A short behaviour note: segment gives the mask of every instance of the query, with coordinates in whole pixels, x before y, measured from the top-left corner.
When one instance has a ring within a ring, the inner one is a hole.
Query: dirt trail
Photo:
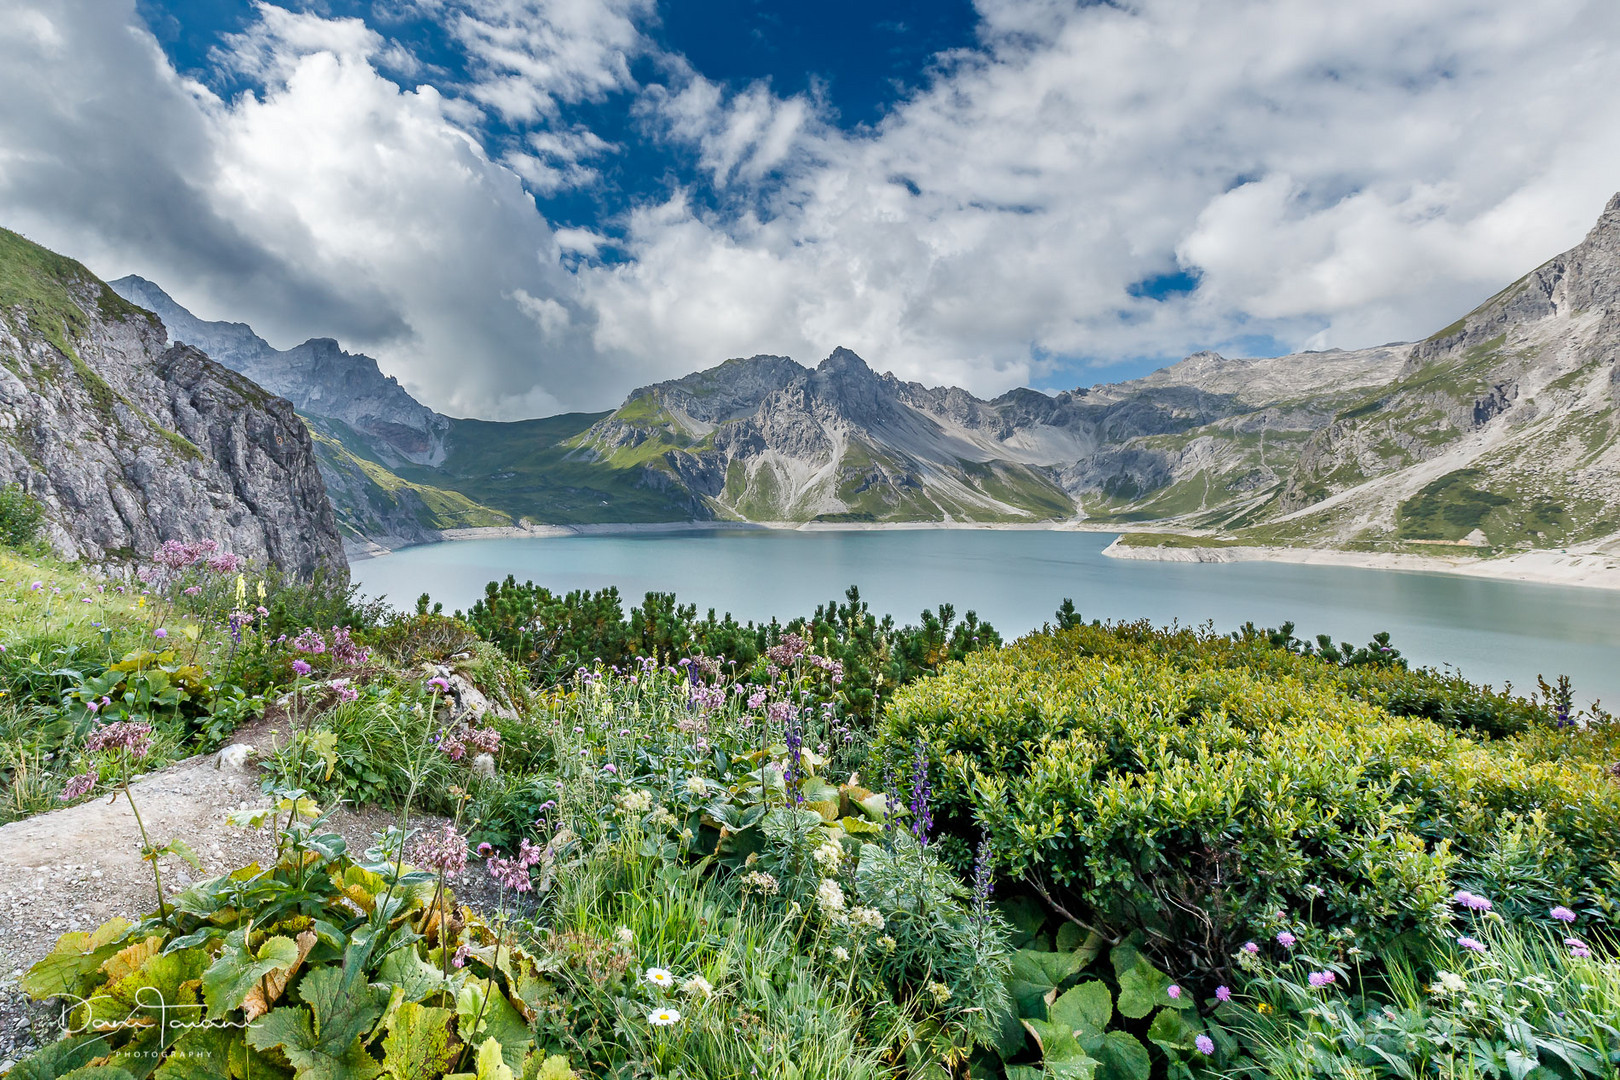
[[[92,929],[114,916],[133,917],[156,910],[151,866],[139,859],[140,835],[127,800],[120,794],[114,802],[105,797],[0,826],[0,1073],[53,1035],[54,1009],[32,1003],[16,988],[23,973],[69,931]],[[193,883],[274,856],[274,837],[268,829],[251,830],[226,824],[230,812],[265,804],[254,757],[228,747],[222,752],[194,757],[140,779],[131,786],[135,802],[154,844],[180,838],[199,856],[200,872],[173,855],[159,861],[165,890],[170,896]],[[341,809],[331,816],[330,825],[361,850],[388,821],[383,811]],[[270,745],[264,724],[238,733],[236,746]]]

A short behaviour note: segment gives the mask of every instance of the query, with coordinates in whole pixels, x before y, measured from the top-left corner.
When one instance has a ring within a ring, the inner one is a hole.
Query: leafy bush
[[[0,486],[0,545],[18,549],[27,548],[35,542],[44,519],[44,511],[40,503],[16,484]]]
[[[1095,627],[1038,633],[999,653],[973,657],[897,694],[886,718],[880,750],[891,761],[905,760],[920,743],[938,777],[935,815],[957,867],[965,869],[981,833],[990,839],[1000,871],[1037,889],[1055,907],[1113,937],[1141,932],[1145,948],[1188,973],[1226,974],[1237,943],[1312,923],[1343,928],[1368,952],[1410,933],[1443,925],[1457,885],[1511,874],[1540,881],[1538,898],[1613,917],[1620,898],[1620,790],[1608,774],[1604,730],[1562,732],[1565,747],[1587,741],[1593,751],[1545,761],[1539,740],[1478,743],[1427,720],[1395,716],[1348,693],[1338,681],[1343,669],[1289,656],[1279,674],[1268,647],[1252,665],[1240,644],[1213,638],[1201,659],[1184,636],[1170,633],[1161,659],[1133,627],[1130,645],[1099,657]]]

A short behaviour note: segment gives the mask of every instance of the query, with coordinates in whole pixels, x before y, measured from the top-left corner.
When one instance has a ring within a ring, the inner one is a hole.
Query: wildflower
[[[1262,1015],[1266,1015],[1273,1012],[1273,1007],[1267,1003],[1261,1002],[1256,1005],[1256,1011]]]
[[[471,943],[463,942],[456,950],[451,961],[452,965],[457,968],[463,968],[472,951]]]
[[[646,968],[644,975],[646,981],[662,989],[667,989],[673,986],[675,981],[671,972],[666,969],[654,967]]]
[[[949,1001],[952,995],[951,989],[944,983],[936,981],[928,984],[927,991],[934,999],[936,1003],[942,1005]]]
[[[94,787],[98,779],[97,772],[90,770],[71,778],[64,786],[59,796],[59,801],[69,802],[88,794]]]
[[[1308,982],[1312,987],[1319,988],[1333,984],[1336,980],[1336,975],[1330,971],[1311,972],[1308,977]]]
[[[760,688],[749,695],[747,703],[749,710],[757,710],[765,704],[766,698],[766,691]]]
[[[886,935],[879,938],[876,943],[878,947],[888,953],[893,953],[897,947],[897,941],[891,936]]]
[[[1291,948],[1297,943],[1297,938],[1291,933],[1287,931],[1281,931],[1276,936],[1277,942],[1287,948]]]
[[[160,627],[155,629],[153,633],[155,638],[162,640],[168,636],[167,629]]]
[[[1560,905],[1552,908],[1549,913],[1552,919],[1568,924],[1573,923],[1576,918],[1575,912],[1564,906]]]
[[[654,828],[663,828],[672,826],[677,822],[677,818],[665,807],[659,805],[647,819],[647,823]]]
[[[698,776],[690,776],[686,782],[685,789],[693,795],[702,796],[706,794],[706,784],[703,778]]]
[[[634,789],[615,797],[615,801],[624,814],[644,814],[651,809],[652,800],[649,792],[641,789]]]
[[[1232,995],[1230,988],[1225,985],[1219,985],[1215,991],[1215,996],[1218,1001],[1223,1003],[1230,1002]]]
[[[681,992],[690,997],[696,997],[706,999],[712,997],[714,990],[713,986],[701,975],[694,975],[683,982],[680,987]]]
[[[309,675],[312,669],[310,664],[300,658],[293,661],[292,667],[296,675],[301,677]]]
[[[486,867],[491,875],[500,885],[520,894],[528,892],[532,888],[529,872],[529,867],[518,860],[508,859],[500,857],[490,857],[486,862]]]
[[[428,680],[427,686],[436,688],[442,692],[449,693],[450,689],[450,685],[447,679],[438,675]]]
[[[1481,941],[1475,938],[1466,935],[1458,937],[1457,941],[1458,945],[1465,949],[1476,952],[1482,953],[1487,951],[1487,946]]]
[[[845,899],[843,891],[840,885],[836,880],[829,878],[823,878],[818,887],[816,898],[818,906],[828,913],[844,911],[845,906]]]
[[[1242,947],[1242,951],[1249,955],[1253,955],[1259,953],[1259,946],[1253,941],[1247,941]]]
[[[327,648],[327,644],[323,636],[317,631],[311,627],[307,627],[292,641],[293,648],[299,652],[313,654],[323,654]]]
[[[859,928],[880,931],[885,928],[885,920],[882,914],[874,908],[868,907],[856,907],[851,909],[849,916],[851,923]]]
[[[756,870],[743,874],[739,882],[744,891],[756,891],[764,895],[775,895],[779,890],[779,883],[773,875],[765,872]]]
[[[616,774],[618,770],[614,763],[609,762],[603,766],[602,771],[610,775]]]
[[[138,760],[146,756],[150,750],[151,724],[133,721],[120,721],[108,724],[94,731],[86,741],[85,748],[92,753],[116,750],[127,751],[131,757]]]
[[[358,690],[349,684],[347,680],[339,680],[339,684],[334,687],[336,689],[339,702],[346,703],[352,702],[357,700],[359,696]]]
[[[926,846],[933,823],[929,803],[931,791],[928,775],[928,759],[925,741],[918,739],[916,746],[916,753],[914,763],[911,809],[913,817],[912,831],[919,843]]]
[[[494,850],[492,845],[487,842],[481,842],[477,847],[477,853],[480,858],[487,858]]]
[[[1442,970],[1437,973],[1437,980],[1429,989],[1430,994],[1436,996],[1446,996],[1447,994],[1461,992],[1466,988],[1466,981],[1458,975],[1449,971]]]
[[[832,951],[832,955],[835,960],[840,963],[847,963],[851,958],[850,954],[847,949],[841,946],[836,946]]]
[[[812,858],[823,871],[829,873],[836,872],[842,863],[844,856],[842,848],[836,841],[829,840],[820,845],[813,853]]]
[[[1178,1000],[1182,994],[1182,989],[1177,984],[1172,984],[1166,990],[1167,996],[1173,1000]]]
[[[467,861],[467,848],[465,840],[453,825],[445,825],[441,831],[430,834],[417,842],[411,853],[411,860],[418,865],[443,875],[447,878],[453,878],[465,869]]]
[[[486,752],[475,756],[471,764],[472,770],[480,776],[486,779],[494,779],[496,772],[494,757]]]
[[[654,1026],[665,1027],[674,1025],[680,1021],[681,1015],[678,1011],[671,1009],[662,1009],[651,1012],[648,1016],[648,1023]]]
[[[1575,959],[1583,959],[1590,958],[1592,954],[1590,948],[1583,943],[1575,943],[1569,945],[1571,957]]]
[[[619,945],[626,947],[632,946],[634,942],[634,933],[626,926],[619,926],[615,932],[615,939]]]
[[[1470,910],[1484,912],[1489,912],[1492,908],[1492,902],[1486,898],[1467,891],[1458,891],[1452,898],[1455,903]]]

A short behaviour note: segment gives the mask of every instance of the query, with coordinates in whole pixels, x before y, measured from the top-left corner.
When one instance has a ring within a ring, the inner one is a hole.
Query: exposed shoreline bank
[[[1351,551],[1337,549],[1252,546],[1151,547],[1122,544],[1118,537],[1102,553],[1113,558],[1146,561],[1209,563],[1260,561],[1441,573],[1506,581],[1620,590],[1620,554],[1595,550],[1536,550],[1492,558]],[[533,524],[444,530],[425,543],[389,537],[345,542],[350,562],[380,557],[402,548],[449,541],[518,538],[540,539],[578,536],[671,534],[698,531],[742,531],[854,532],[951,530],[1105,532],[1124,534],[1143,531],[1080,519],[1032,523],[984,522],[761,522],[710,521],[580,524]]]
[[[1361,552],[1332,549],[1243,546],[1219,547],[1154,547],[1127,545],[1116,539],[1102,554],[1113,558],[1149,561],[1207,563],[1262,561],[1443,573],[1505,581],[1620,590],[1620,556],[1597,551],[1547,549],[1491,558],[1434,556],[1402,553]]]

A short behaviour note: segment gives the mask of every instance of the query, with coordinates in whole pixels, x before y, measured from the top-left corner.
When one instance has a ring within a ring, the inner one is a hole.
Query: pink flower
[[[450,685],[445,677],[436,676],[428,680],[428,686],[436,688],[441,691],[448,693],[450,689]]]
[[[155,638],[160,639],[165,639],[168,635],[165,628],[160,627],[155,629],[153,633]]]
[[[1207,1056],[1212,1055],[1215,1050],[1215,1045],[1212,1039],[1208,1035],[1200,1034],[1195,1037],[1195,1045],[1200,1054]]]
[[[464,942],[458,947],[453,955],[451,963],[455,968],[461,968],[465,966],[466,961],[472,953],[472,948],[470,943]]]
[[[81,797],[93,789],[98,779],[95,770],[90,770],[71,778],[64,786],[58,801],[69,802]]]
[[[1167,989],[1166,993],[1172,1000],[1176,1000],[1180,998],[1183,990],[1177,984],[1171,984]]]
[[[1224,1003],[1230,1001],[1232,996],[1230,988],[1225,985],[1219,985],[1215,991],[1215,996],[1218,1001]]]
[[[1250,955],[1258,954],[1259,950],[1259,946],[1253,941],[1248,941],[1242,947],[1242,951]]]
[[[411,854],[412,861],[426,868],[442,874],[447,878],[453,878],[465,868],[467,861],[466,841],[452,825],[445,825],[441,831],[429,835],[416,843]]]
[[[477,847],[476,851],[480,858],[487,858],[494,850],[492,845],[487,842],[481,842]]]
[[[1458,891],[1453,897],[1454,902],[1470,910],[1486,912],[1490,911],[1493,905],[1490,900],[1467,891]]]
[[[188,587],[184,591],[185,595],[192,596],[199,594],[201,591],[201,587],[193,585]]]
[[[120,721],[105,725],[93,732],[86,741],[85,747],[87,751],[93,753],[119,750],[126,751],[137,760],[143,758],[150,752],[151,724],[132,721]]]
[[[1552,908],[1549,914],[1555,920],[1568,924],[1573,923],[1576,918],[1576,913],[1567,907],[1560,905]]]
[[[1487,951],[1487,946],[1481,941],[1475,938],[1465,935],[1458,938],[1458,944],[1463,948],[1472,951],[1482,953]]]
[[[1332,984],[1336,981],[1336,977],[1334,973],[1329,971],[1322,971],[1309,973],[1308,980],[1309,984],[1313,987],[1320,988]]]
[[[292,668],[298,676],[307,676],[312,670],[312,666],[301,658],[293,660]]]
[[[1581,939],[1573,937],[1568,937],[1563,941],[1569,949],[1573,958],[1581,959],[1588,958],[1592,955],[1589,947]]]
[[[609,774],[617,774],[617,766],[610,762],[604,765],[602,771]]]
[[[1297,938],[1291,933],[1287,931],[1281,931],[1276,936],[1277,942],[1285,947],[1290,948],[1296,944]]]

